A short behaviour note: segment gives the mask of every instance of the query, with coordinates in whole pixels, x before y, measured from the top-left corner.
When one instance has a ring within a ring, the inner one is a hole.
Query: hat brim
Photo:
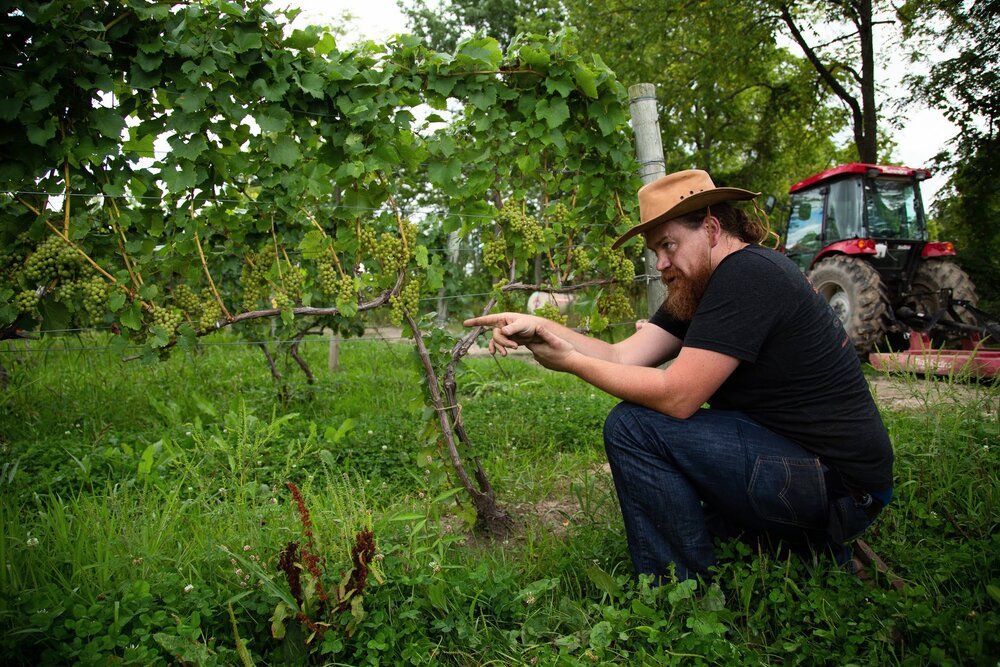
[[[653,219],[633,227],[615,241],[612,245],[612,249],[616,249],[635,236],[663,223],[711,205],[729,201],[750,201],[761,194],[738,188],[728,187],[718,187],[695,194],[685,199]]]

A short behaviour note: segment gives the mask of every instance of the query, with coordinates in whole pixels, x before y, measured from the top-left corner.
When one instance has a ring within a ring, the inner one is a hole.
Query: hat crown
[[[641,223],[645,223],[676,207],[683,202],[685,198],[689,198],[697,193],[715,189],[715,185],[708,173],[704,170],[690,169],[666,175],[642,187],[638,193]]]
[[[750,200],[761,194],[738,188],[728,187],[716,187],[708,173],[704,170],[692,169],[666,175],[642,187],[638,193],[640,216],[640,222],[622,235],[611,245],[615,249],[629,239],[657,225],[721,202]]]

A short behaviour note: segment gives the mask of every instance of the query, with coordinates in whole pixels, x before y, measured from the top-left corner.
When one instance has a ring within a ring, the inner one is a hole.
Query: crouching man
[[[629,338],[613,345],[536,316],[508,312],[471,319],[465,325],[492,327],[491,351],[505,352],[524,344],[546,368],[571,373],[623,401],[608,415],[604,430],[606,449],[624,519],[629,550],[637,573],[684,578],[705,574],[714,561],[711,526],[718,520],[741,531],[772,536],[793,544],[834,545],[839,559],[846,560],[846,545],[865,530],[892,496],[893,448],[865,381],[854,348],[833,312],[790,259],[761,245],[767,228],[730,202],[753,199],[755,192],[715,186],[706,171],[690,170],[665,176],[639,190],[640,222],[614,243],[615,248],[640,233],[654,254],[668,295],[658,312]]]

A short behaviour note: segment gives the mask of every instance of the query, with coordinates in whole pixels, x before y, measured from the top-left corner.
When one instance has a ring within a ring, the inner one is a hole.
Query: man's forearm
[[[566,370],[599,389],[618,398],[647,407],[667,415],[683,419],[688,417],[696,411],[701,402],[692,405],[691,397],[676,386],[668,371],[656,368],[633,366],[627,366],[607,360],[580,354],[573,357]]]
[[[617,362],[617,353],[613,345],[605,341],[585,335],[570,328],[555,322],[547,321],[545,326],[554,333],[573,345],[576,350],[587,357],[613,362]]]

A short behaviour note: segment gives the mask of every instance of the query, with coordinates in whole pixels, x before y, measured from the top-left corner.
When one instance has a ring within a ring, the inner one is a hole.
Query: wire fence
[[[410,341],[411,337],[400,335],[365,335],[354,337],[324,336],[320,332],[300,339],[292,338],[271,338],[222,341],[203,341],[199,340],[195,343],[195,347],[239,347],[269,345],[313,344],[334,342],[338,345],[377,342]],[[9,347],[0,347],[0,354],[42,353],[57,352],[93,352],[97,351],[134,352],[148,349],[141,345],[103,345],[57,346],[34,339],[14,339],[7,341],[0,341],[8,343]],[[608,328],[635,324],[633,320],[607,324]],[[68,337],[54,337],[64,341]],[[574,328],[579,332],[585,332],[580,328]],[[88,331],[86,328],[74,331]],[[36,346],[40,341],[42,346]]]

